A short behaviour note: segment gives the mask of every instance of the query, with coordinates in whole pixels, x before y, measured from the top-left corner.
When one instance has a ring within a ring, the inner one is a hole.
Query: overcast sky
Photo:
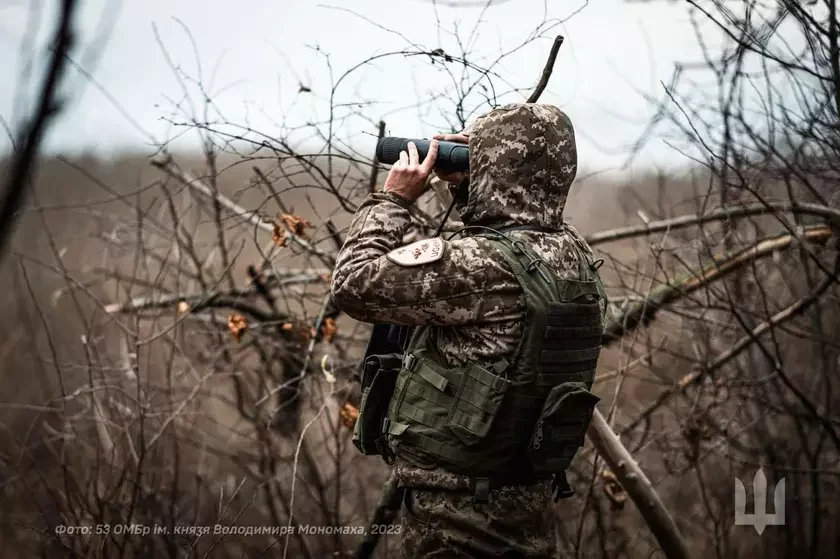
[[[545,19],[563,21],[544,38],[518,51],[494,69],[511,85],[531,88],[536,82],[555,33],[566,36],[551,82],[541,101],[558,105],[570,115],[576,128],[582,165],[588,169],[613,167],[624,160],[625,148],[639,136],[655,110],[641,94],[662,95],[661,81],[669,81],[675,62],[700,59],[684,2],[608,0],[510,0],[483,10],[472,0],[455,0],[435,6],[431,0],[358,0],[331,4],[298,0],[82,0],[84,11],[79,31],[82,44],[73,57],[93,75],[98,86],[74,71],[66,93],[71,101],[68,111],[50,132],[49,145],[54,149],[94,149],[110,153],[127,147],[144,149],[153,141],[174,137],[183,131],[166,123],[181,95],[181,87],[165,57],[193,78],[201,78],[220,112],[228,119],[274,135],[281,128],[324,117],[330,88],[330,73],[324,55],[328,53],[334,79],[367,57],[406,48],[443,49],[448,53],[459,54],[453,31],[469,41],[478,16],[483,13],[483,20],[471,40],[476,64],[488,63],[500,51],[516,47]],[[428,65],[428,58],[384,57],[352,75],[339,87],[336,102],[370,102],[362,110],[365,116],[345,122],[339,134],[372,151],[375,122],[384,117],[391,135],[427,136],[447,124],[438,111],[452,106],[441,102],[422,111],[409,108],[420,100],[451,92],[451,82],[439,68]],[[57,1],[0,0],[0,113],[7,121],[16,118],[15,92],[32,90],[21,77],[33,52],[41,64]],[[642,154],[642,163],[679,161],[679,156],[661,141],[654,140]],[[28,25],[38,29],[35,48],[26,43]],[[133,120],[134,124],[99,90],[101,86]],[[201,102],[197,87],[185,82],[195,101]],[[189,146],[195,136],[187,136],[178,145]],[[301,84],[312,90],[310,94],[299,92]],[[0,149],[9,149],[9,141],[4,138]],[[497,80],[499,91],[508,87]]]

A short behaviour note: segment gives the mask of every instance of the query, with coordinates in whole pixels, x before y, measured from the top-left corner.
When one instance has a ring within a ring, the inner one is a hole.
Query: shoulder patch
[[[393,250],[386,255],[389,260],[400,266],[415,266],[434,262],[442,258],[444,252],[445,246],[444,240],[440,237],[433,237],[435,238],[424,239]]]

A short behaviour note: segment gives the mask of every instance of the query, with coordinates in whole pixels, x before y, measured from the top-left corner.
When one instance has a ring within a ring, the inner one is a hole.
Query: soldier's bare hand
[[[432,140],[425,160],[421,164],[416,146],[412,141],[408,143],[408,151],[400,152],[400,160],[393,165],[383,187],[385,191],[394,193],[412,203],[423,193],[427,179],[434,168],[438,152],[439,144],[437,140]]]
[[[435,170],[435,175],[443,181],[455,184],[459,184],[468,176],[468,172],[460,171],[448,171]],[[455,134],[438,134],[434,136],[434,139],[453,142],[457,143],[468,144],[469,140],[468,136],[463,133],[459,133]]]
[[[463,132],[459,133],[447,134],[437,134],[433,136],[433,138],[439,140],[465,144],[469,144],[469,136]]]

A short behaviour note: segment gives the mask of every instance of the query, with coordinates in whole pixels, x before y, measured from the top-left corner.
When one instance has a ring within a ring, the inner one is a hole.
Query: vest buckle
[[[474,502],[477,504],[484,504],[489,503],[490,483],[489,478],[483,477],[477,477],[474,482]]]
[[[491,365],[493,370],[497,376],[501,376],[505,374],[507,370],[510,366],[510,364],[505,358]]]
[[[403,364],[406,369],[413,372],[415,366],[417,362],[417,358],[413,354],[409,353],[404,356]]]

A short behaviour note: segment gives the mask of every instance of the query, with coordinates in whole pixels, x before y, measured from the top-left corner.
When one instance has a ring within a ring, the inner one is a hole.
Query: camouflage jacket
[[[357,210],[338,258],[332,281],[332,294],[339,308],[353,318],[366,322],[435,326],[433,336],[449,367],[460,366],[469,361],[494,362],[513,354],[523,330],[526,306],[520,285],[503,258],[487,239],[469,234],[443,242],[443,255],[433,261],[418,265],[404,265],[405,258],[388,258],[403,245],[403,237],[410,225],[409,203],[393,193],[371,193]],[[577,256],[570,243],[576,242],[591,256],[591,249],[574,229],[563,221],[562,213],[577,167],[574,133],[568,117],[554,106],[519,103],[498,108],[477,119],[470,132],[470,182],[468,198],[455,205],[465,225],[498,228],[526,225],[536,227],[541,231],[513,230],[508,235],[522,240],[565,280],[578,278]],[[426,470],[398,461],[397,471],[402,481],[411,485],[469,487],[468,481],[448,472]]]

